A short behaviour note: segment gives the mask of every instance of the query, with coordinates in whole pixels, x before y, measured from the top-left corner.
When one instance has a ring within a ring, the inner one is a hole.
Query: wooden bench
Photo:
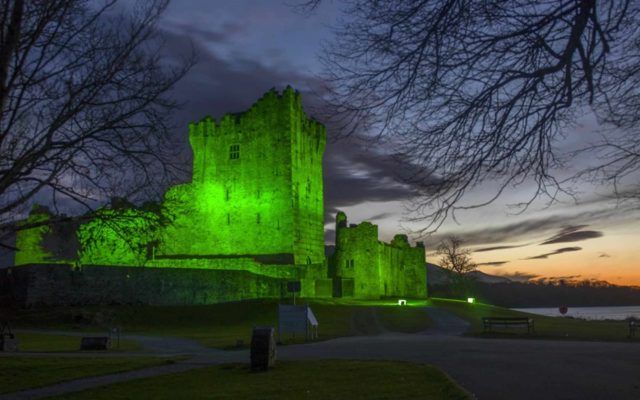
[[[528,333],[535,332],[534,321],[532,318],[524,317],[483,317],[482,320],[483,320],[484,332],[492,332],[494,327],[500,327],[505,329],[513,327],[516,328],[526,328]]]
[[[81,350],[107,350],[110,345],[110,341],[109,337],[81,337]]]
[[[635,337],[637,331],[640,326],[640,322],[632,320],[629,320],[629,337],[631,338]]]

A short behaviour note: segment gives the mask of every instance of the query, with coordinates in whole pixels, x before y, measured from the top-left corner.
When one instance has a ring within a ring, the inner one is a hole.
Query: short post
[[[18,351],[19,344],[18,340],[12,332],[8,322],[5,321],[0,324],[0,351],[7,352],[14,352]]]
[[[256,371],[261,370],[265,371],[274,366],[276,358],[276,346],[273,327],[254,327],[252,333],[251,345],[250,352],[251,370]]]
[[[296,293],[301,291],[301,282],[299,281],[289,281],[291,282],[287,282],[287,290],[292,293],[293,293],[293,305],[296,305]]]
[[[115,335],[116,337],[116,348],[120,349],[120,338],[121,328],[119,327],[112,327],[110,330],[109,338],[111,342],[112,340],[112,335]]]

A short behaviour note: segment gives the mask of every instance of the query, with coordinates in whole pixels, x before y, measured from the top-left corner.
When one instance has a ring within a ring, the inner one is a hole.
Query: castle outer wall
[[[79,269],[69,265],[51,264],[39,264],[0,269],[0,304],[11,304],[23,307],[42,306],[60,306],[98,304],[196,305],[226,302],[257,298],[272,298],[279,299],[288,295],[286,291],[286,279],[254,274],[248,271],[199,269],[86,266]]]
[[[346,214],[339,212],[336,218],[336,244],[335,251],[330,261],[335,284],[334,295],[342,297],[367,298],[396,297],[425,298],[427,294],[427,283],[424,246],[419,241],[414,248],[409,245],[406,235],[396,235],[391,243],[385,243],[378,240],[378,226],[368,222],[363,222],[357,225],[348,225]]]

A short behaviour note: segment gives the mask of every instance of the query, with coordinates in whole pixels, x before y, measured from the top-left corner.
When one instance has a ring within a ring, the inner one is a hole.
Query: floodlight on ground
[[[475,298],[471,297],[468,297],[467,300],[467,302],[472,304],[475,303]]]
[[[405,299],[399,299],[398,301],[398,305],[403,306],[405,306],[407,302]]]

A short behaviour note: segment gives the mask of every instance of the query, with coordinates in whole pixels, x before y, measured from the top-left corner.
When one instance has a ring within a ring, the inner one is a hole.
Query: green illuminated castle
[[[164,233],[157,255],[184,256],[248,255],[273,259],[290,264],[324,263],[324,224],[322,162],[326,142],[325,129],[321,124],[307,118],[302,108],[300,95],[289,88],[281,96],[271,90],[249,110],[241,115],[226,114],[218,124],[209,117],[189,125],[189,138],[193,153],[193,175],[191,183],[173,187],[166,195],[167,204],[176,211],[176,220]]]
[[[413,248],[404,235],[397,235],[389,244],[378,241],[377,226],[367,222],[348,226],[344,212],[337,215],[335,253],[325,257],[322,161],[326,143],[325,127],[305,115],[299,94],[289,87],[283,92],[269,91],[245,113],[225,115],[219,122],[207,117],[189,125],[189,140],[193,154],[192,181],[168,189],[161,206],[163,218],[148,207],[114,206],[101,210],[91,220],[72,226],[46,226],[18,231],[16,246],[18,250],[13,273],[30,275],[22,295],[25,303],[53,303],[140,302],[156,304],[205,303],[262,297],[284,296],[284,283],[294,280],[301,282],[303,296],[373,298],[388,296],[427,297],[424,248],[420,242]],[[25,224],[50,218],[46,209],[35,207]],[[69,243],[77,244],[71,251]]]

